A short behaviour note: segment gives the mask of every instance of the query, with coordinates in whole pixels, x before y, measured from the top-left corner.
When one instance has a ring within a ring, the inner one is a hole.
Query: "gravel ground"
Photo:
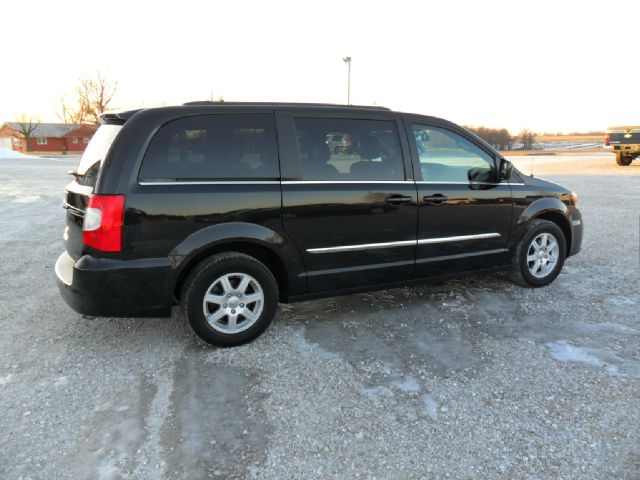
[[[264,336],[248,346],[218,350],[204,345],[191,333],[177,310],[171,319],[84,319],[62,303],[53,279],[53,265],[62,248],[63,212],[60,206],[67,171],[75,166],[74,159],[0,160],[0,471],[0,479],[101,478],[457,478],[640,478],[640,296],[637,289],[639,261],[640,164],[617,168],[611,154],[535,158],[535,173],[579,191],[586,228],[582,254],[570,259],[552,287],[532,290],[517,287],[500,275],[281,306],[276,320]],[[527,172],[532,159],[519,157],[513,160]]]

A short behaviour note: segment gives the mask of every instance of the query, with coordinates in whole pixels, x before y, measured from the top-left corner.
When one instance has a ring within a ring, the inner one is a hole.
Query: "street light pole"
[[[351,57],[347,57],[343,58],[343,60],[347,64],[348,68],[348,80],[347,99],[347,104],[350,105],[350,86],[351,66]]]

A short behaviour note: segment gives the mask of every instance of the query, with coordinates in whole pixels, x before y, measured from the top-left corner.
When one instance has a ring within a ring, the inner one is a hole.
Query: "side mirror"
[[[513,168],[513,164],[509,161],[505,159],[501,159],[499,169],[498,180],[500,181],[509,179],[511,176]]]
[[[467,177],[470,182],[481,183],[486,183],[492,181],[492,171],[488,169],[484,168],[470,168],[467,173]]]

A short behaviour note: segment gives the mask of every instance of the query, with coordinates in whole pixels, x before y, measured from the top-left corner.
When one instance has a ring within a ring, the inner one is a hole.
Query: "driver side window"
[[[418,150],[423,181],[449,183],[493,182],[494,161],[491,156],[463,137],[451,131],[434,126],[414,124],[412,127],[417,149]]]

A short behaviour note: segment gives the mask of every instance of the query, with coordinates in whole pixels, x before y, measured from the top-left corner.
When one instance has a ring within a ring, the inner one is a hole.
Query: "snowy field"
[[[583,141],[566,140],[562,141],[552,141],[544,142],[536,141],[532,147],[536,150],[545,150],[564,151],[583,150],[588,149],[603,148],[605,145],[603,141]],[[513,151],[523,148],[523,143],[515,142],[512,146]]]
[[[170,319],[84,319],[63,304],[54,281],[53,264],[63,248],[62,191],[78,159],[0,159],[0,479],[98,479],[311,478],[628,479],[640,478],[640,324],[639,263],[640,161],[626,168],[616,166],[612,154],[534,157],[534,173],[578,191],[586,229],[582,252],[570,260],[553,286],[536,290],[515,287],[502,274],[282,306],[270,330],[254,343],[235,349],[216,349],[203,345],[190,331],[179,311]],[[527,172],[532,158],[514,157],[516,164]]]

